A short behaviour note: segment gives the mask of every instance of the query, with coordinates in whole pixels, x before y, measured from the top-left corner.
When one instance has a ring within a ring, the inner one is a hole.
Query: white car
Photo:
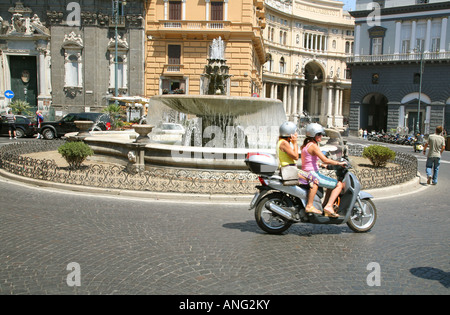
[[[185,134],[185,130],[183,126],[181,124],[171,123],[162,123],[161,125],[154,129],[155,133],[162,134],[176,134],[183,135]]]
[[[151,139],[156,142],[166,144],[181,144],[183,137],[185,133],[185,128],[181,124],[171,123],[162,123],[152,131],[151,135]]]

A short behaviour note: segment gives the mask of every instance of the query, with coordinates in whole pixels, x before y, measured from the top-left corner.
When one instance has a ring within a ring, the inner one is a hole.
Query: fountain
[[[145,137],[144,143],[135,143],[136,131],[129,132],[130,137],[126,140],[115,135],[108,136],[109,132],[91,132],[91,136],[85,139],[96,152],[103,155],[118,157],[129,162],[137,160],[128,158],[142,155],[139,150],[145,150],[144,161],[150,165],[173,166],[185,168],[232,170],[247,170],[244,160],[245,156],[249,151],[259,151],[274,154],[279,127],[285,120],[285,113],[282,102],[278,100],[254,97],[226,96],[229,92],[229,81],[231,76],[225,58],[225,45],[221,37],[213,40],[210,48],[208,62],[202,77],[205,95],[186,95],[174,94],[160,95],[150,98],[147,121],[148,124],[156,127],[149,135],[149,140]],[[185,129],[185,135],[179,141],[169,144],[158,134],[156,138],[155,130],[163,123],[175,123],[183,125]],[[142,166],[144,160],[140,158],[138,163]]]
[[[189,146],[240,148],[260,148],[265,149],[274,147],[278,133],[278,127],[285,119],[285,114],[281,101],[272,99],[249,97],[228,96],[229,68],[226,64],[225,53],[225,44],[220,37],[212,42],[209,53],[208,64],[202,77],[205,95],[165,95],[155,96],[150,99],[149,110],[151,117],[146,117],[149,123],[157,125],[162,121],[178,123],[185,125],[187,130],[182,145]]]

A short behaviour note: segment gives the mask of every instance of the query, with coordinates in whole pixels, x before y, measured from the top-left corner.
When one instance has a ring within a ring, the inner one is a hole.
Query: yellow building
[[[346,64],[346,58],[352,55],[354,36],[354,22],[349,13],[343,10],[343,3],[335,0],[265,0],[266,26],[264,33],[264,39],[268,61],[264,66],[263,75],[263,96],[282,100],[289,120],[296,121],[302,118],[304,110],[314,119],[325,125],[330,126],[343,127],[345,116],[348,120],[351,80]]]
[[[225,43],[225,57],[232,76],[227,83],[227,94],[235,96],[250,96],[254,93],[260,93],[262,89],[262,66],[266,60],[262,30],[265,25],[263,0],[222,0],[218,1],[210,0],[151,0],[146,3],[146,96],[150,97],[156,95],[167,93],[182,93],[194,95],[205,94],[202,80],[209,53],[209,46],[214,38],[221,37]]]

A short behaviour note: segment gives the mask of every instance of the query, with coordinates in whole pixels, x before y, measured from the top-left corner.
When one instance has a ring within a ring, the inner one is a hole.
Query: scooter
[[[338,199],[338,211],[339,217],[335,218],[326,216],[324,214],[306,213],[305,208],[309,191],[309,185],[303,185],[285,186],[280,175],[276,174],[278,167],[278,161],[271,154],[249,153],[246,158],[245,162],[250,171],[258,175],[261,185],[256,186],[257,190],[250,204],[249,210],[255,209],[255,218],[258,225],[262,230],[270,234],[280,234],[289,229],[292,224],[297,223],[328,224],[347,224],[350,229],[358,233],[370,231],[375,224],[377,217],[377,209],[372,200],[373,196],[366,192],[362,191],[360,183],[355,175],[349,171],[350,163],[345,167],[339,166],[328,166],[328,169],[334,170],[338,179],[344,183],[344,187]],[[323,211],[322,200],[323,190],[320,186],[313,203],[316,209]]]

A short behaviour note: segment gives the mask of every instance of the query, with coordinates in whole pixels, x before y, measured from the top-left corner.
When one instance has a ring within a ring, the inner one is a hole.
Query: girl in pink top
[[[343,183],[332,178],[319,173],[319,168],[318,163],[319,159],[325,164],[345,166],[347,162],[340,162],[329,159],[322,153],[318,145],[320,142],[324,133],[323,129],[320,125],[319,132],[313,135],[308,134],[308,126],[307,131],[306,138],[301,148],[302,170],[310,172],[314,176],[318,178],[319,184],[315,184],[311,189],[308,195],[308,200],[305,209],[308,212],[314,212],[319,211],[313,205],[313,201],[319,186],[327,188],[327,196],[330,190],[332,190],[327,203],[324,208],[325,216],[334,217],[339,217],[339,215],[334,211],[333,206],[343,187]]]

